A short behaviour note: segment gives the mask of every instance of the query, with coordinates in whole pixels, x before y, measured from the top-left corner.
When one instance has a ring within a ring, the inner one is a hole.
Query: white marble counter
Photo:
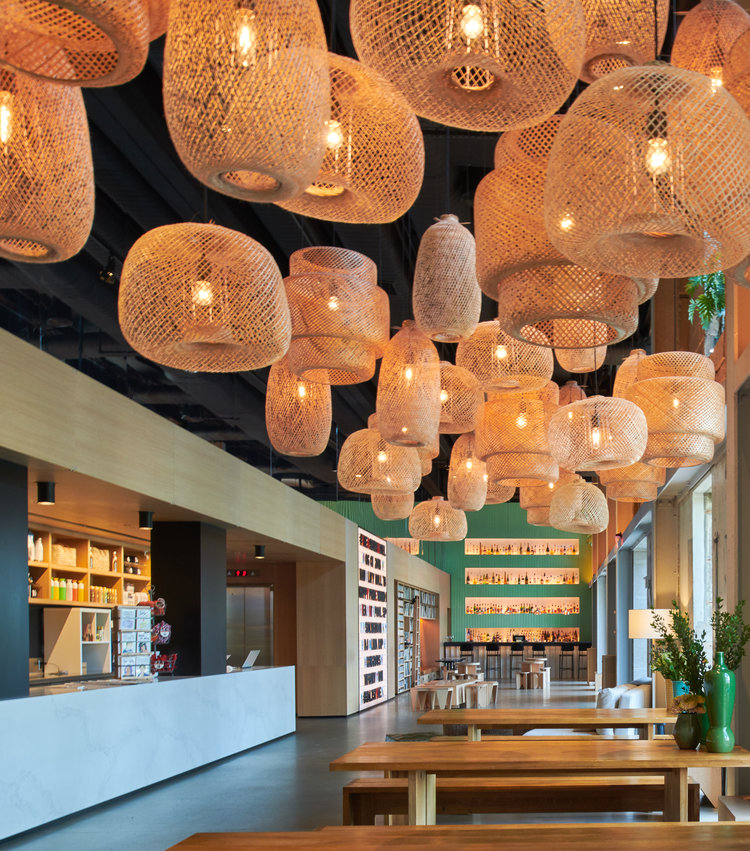
[[[0,840],[37,826],[293,732],[296,728],[294,667],[256,669],[221,675],[141,683],[131,687],[76,690],[0,702]]]

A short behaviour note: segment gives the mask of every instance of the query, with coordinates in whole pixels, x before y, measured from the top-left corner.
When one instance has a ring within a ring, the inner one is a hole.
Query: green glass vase
[[[735,738],[730,726],[735,698],[735,674],[725,666],[723,652],[717,652],[714,666],[705,676],[704,686],[709,726],[705,743],[707,751],[717,753],[726,753],[732,751],[735,743]]]
[[[680,749],[689,749],[693,750],[697,748],[700,742],[701,734],[700,715],[692,713],[682,713],[677,716],[673,731],[673,736],[677,744]]]

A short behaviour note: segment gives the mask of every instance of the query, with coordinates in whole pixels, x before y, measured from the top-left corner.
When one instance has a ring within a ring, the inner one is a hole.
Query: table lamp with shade
[[[670,609],[629,609],[628,614],[628,637],[632,639],[648,639],[647,660],[647,670],[651,672],[651,640],[660,638],[661,634],[652,623],[658,615],[669,630],[671,626]]]

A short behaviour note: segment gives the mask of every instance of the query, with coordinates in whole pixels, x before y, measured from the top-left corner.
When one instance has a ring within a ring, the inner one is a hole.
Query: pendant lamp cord
[[[450,127],[446,127],[445,158],[445,213],[450,213]]]
[[[654,59],[657,60],[659,59],[658,37],[658,0],[653,0],[654,20]]]
[[[335,425],[335,452],[336,468],[335,491],[335,498],[337,502],[339,498],[338,464],[339,462],[339,430],[338,425]]]

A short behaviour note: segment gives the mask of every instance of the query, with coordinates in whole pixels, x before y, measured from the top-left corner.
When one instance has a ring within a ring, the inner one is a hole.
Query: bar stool
[[[546,649],[544,645],[540,643],[532,643],[532,657],[546,656]]]
[[[573,677],[573,659],[574,643],[564,643],[561,645],[559,667],[559,675],[560,679],[563,679],[563,672],[569,670],[571,680]]]
[[[501,649],[499,643],[491,642],[486,645],[485,668],[485,675],[488,679],[492,672],[501,677],[502,673],[501,669],[502,665],[501,658]]]
[[[525,645],[518,642],[516,642],[511,645],[510,654],[510,671],[509,673],[510,679],[513,679],[513,675],[516,671],[520,671],[523,659],[524,659],[524,653]]]
[[[472,643],[468,642],[461,644],[459,650],[459,655],[462,656],[468,654],[470,658],[469,657],[469,661],[474,661],[474,648]]]
[[[581,674],[583,672],[583,677],[588,683],[588,652],[592,645],[590,642],[580,642],[578,645],[578,654],[577,677],[578,681],[582,679]]]

